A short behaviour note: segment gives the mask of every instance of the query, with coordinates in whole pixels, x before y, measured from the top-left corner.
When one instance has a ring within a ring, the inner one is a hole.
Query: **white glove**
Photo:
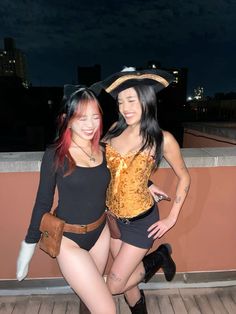
[[[24,241],[21,242],[20,251],[17,260],[17,267],[16,276],[18,281],[21,281],[27,276],[29,264],[34,253],[37,243],[27,243]]]

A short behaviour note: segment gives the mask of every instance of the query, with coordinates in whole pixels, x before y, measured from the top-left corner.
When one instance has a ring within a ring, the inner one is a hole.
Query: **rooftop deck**
[[[173,289],[151,290],[145,290],[148,313],[151,314],[182,314],[189,313],[193,314],[197,313],[214,314],[236,314],[236,286],[231,286],[229,287],[205,288],[181,288]],[[35,295],[19,296],[4,296],[0,297],[0,314],[19,314],[23,313],[32,314],[36,313],[39,314],[72,314],[79,313],[79,298],[74,294],[67,294]],[[130,313],[128,307],[124,301],[123,296],[115,297],[117,308],[117,314],[123,314]]]

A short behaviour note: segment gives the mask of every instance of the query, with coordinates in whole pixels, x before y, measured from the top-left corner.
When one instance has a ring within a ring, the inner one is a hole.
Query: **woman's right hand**
[[[21,244],[19,254],[17,260],[17,266],[16,277],[18,281],[21,281],[27,276],[28,272],[29,264],[31,260],[35,250],[36,246],[37,243],[27,243],[24,241],[22,241]]]
[[[172,218],[168,216],[168,217],[161,220],[159,220],[155,223],[149,227],[147,231],[149,232],[148,237],[148,238],[152,237],[154,240],[158,238],[160,238],[170,229],[175,225],[176,221],[176,219],[172,219]]]
[[[156,202],[160,202],[158,201],[165,200],[169,201],[171,200],[169,196],[163,191],[154,184],[151,184],[149,187],[150,192],[152,195],[155,201]]]

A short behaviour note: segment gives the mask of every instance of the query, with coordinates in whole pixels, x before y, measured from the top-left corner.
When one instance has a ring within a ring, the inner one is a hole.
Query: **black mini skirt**
[[[121,240],[126,243],[127,243],[136,247],[147,249],[151,248],[153,244],[154,240],[152,237],[148,239],[148,235],[149,233],[147,230],[150,226],[159,220],[159,212],[156,202],[145,214],[143,218],[141,214],[141,218],[137,219],[138,217],[133,221],[131,221],[123,219],[117,219],[117,221],[121,234]]]

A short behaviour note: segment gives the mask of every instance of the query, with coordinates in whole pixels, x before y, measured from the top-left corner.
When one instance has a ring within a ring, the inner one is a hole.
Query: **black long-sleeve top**
[[[35,243],[39,241],[40,237],[39,225],[43,214],[50,211],[53,204],[55,190],[56,186],[58,190],[58,203],[56,208],[57,216],[68,223],[75,224],[88,224],[95,221],[101,216],[105,209],[105,204],[106,190],[110,180],[110,173],[106,166],[105,156],[103,154],[103,160],[102,164],[91,168],[76,166],[75,170],[69,175],[64,175],[68,165],[68,161],[65,161],[64,170],[62,169],[55,171],[55,165],[54,160],[55,150],[52,148],[48,148],[45,152],[43,156],[40,173],[40,180],[36,199],[32,214],[31,220],[25,240],[28,243]]]

